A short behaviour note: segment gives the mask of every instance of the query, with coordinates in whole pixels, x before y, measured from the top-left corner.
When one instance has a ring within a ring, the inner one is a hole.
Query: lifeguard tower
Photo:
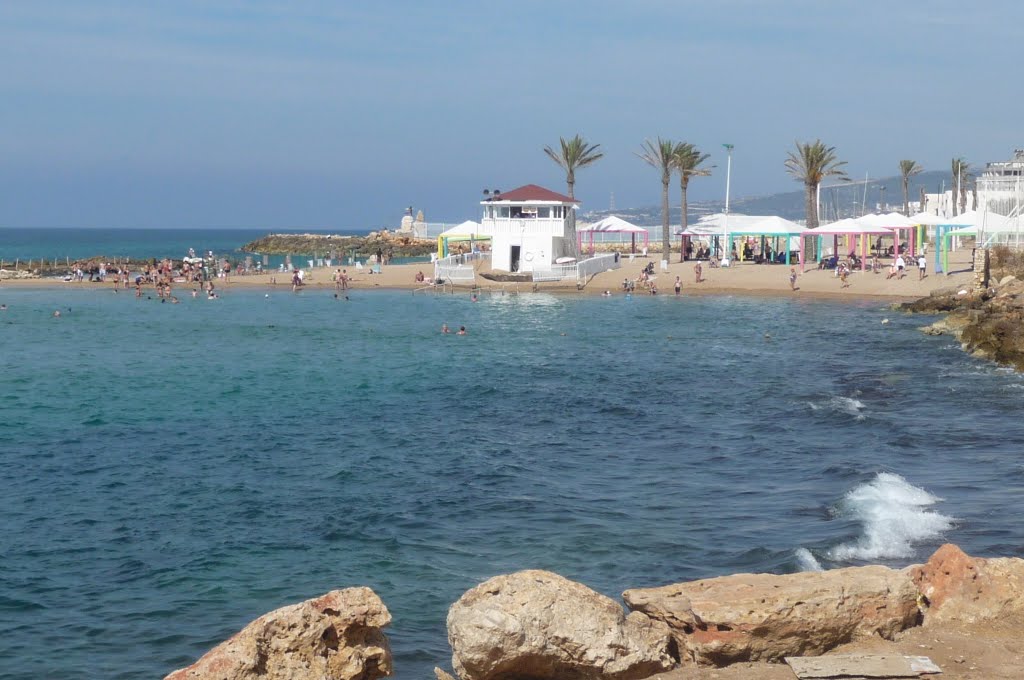
[[[504,193],[496,190],[481,202],[484,209],[479,232],[491,236],[492,268],[499,271],[518,272],[548,271],[561,258],[572,258],[573,246],[567,233],[571,212],[579,207],[577,200],[534,184],[529,184]]]

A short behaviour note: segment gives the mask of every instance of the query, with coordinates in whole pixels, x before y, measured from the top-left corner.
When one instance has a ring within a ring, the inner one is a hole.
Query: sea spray
[[[858,520],[863,525],[863,533],[857,540],[834,547],[828,554],[829,558],[838,561],[867,561],[911,557],[914,553],[913,545],[938,537],[952,527],[954,520],[929,508],[941,500],[920,487],[914,486],[898,475],[890,473],[879,473],[873,480],[850,491],[836,506],[834,516]]]
[[[823,571],[823,567],[814,555],[807,549],[802,547],[794,550],[794,554],[799,572],[818,572]]]

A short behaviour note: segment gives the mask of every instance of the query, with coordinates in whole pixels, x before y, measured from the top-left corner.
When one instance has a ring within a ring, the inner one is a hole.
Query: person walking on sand
[[[919,271],[919,280],[923,280],[926,276],[926,271],[927,261],[925,256],[923,252],[918,255],[917,263]]]
[[[848,281],[849,269],[843,262],[840,266],[840,274],[841,288],[845,288],[850,286]]]
[[[676,275],[674,285],[674,291],[676,296],[680,296],[682,287],[681,277]]]
[[[898,254],[896,258],[895,263],[897,271],[897,279],[902,279],[904,276],[906,264],[902,254]]]
[[[789,276],[789,283],[792,291],[797,291],[796,284],[797,278],[798,276],[795,267],[791,267],[791,270]]]

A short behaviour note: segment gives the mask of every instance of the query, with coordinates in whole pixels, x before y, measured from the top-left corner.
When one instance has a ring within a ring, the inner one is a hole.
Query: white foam
[[[824,408],[836,412],[851,416],[858,420],[864,420],[865,416],[861,411],[865,408],[865,404],[857,399],[849,397],[839,396],[835,396],[830,398],[822,403],[808,402],[808,404],[813,411],[818,411]]]
[[[855,542],[839,545],[829,551],[829,557],[837,561],[890,559],[914,556],[913,544],[936,538],[952,527],[954,520],[929,508],[941,499],[918,487],[912,485],[899,475],[880,472],[872,481],[857,487],[848,493],[836,507],[836,516],[857,519],[863,524],[863,534]]]
[[[819,572],[824,570],[820,563],[808,549],[802,547],[795,550],[794,555],[796,559],[798,567],[801,572]]]

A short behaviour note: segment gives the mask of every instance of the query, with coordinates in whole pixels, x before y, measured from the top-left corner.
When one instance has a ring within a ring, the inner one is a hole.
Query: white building
[[[479,233],[491,236],[492,269],[511,272],[549,271],[558,258],[573,256],[573,247],[567,238],[569,217],[578,207],[578,201],[569,197],[533,184],[529,184],[505,193],[497,193],[482,201],[483,213]]]

